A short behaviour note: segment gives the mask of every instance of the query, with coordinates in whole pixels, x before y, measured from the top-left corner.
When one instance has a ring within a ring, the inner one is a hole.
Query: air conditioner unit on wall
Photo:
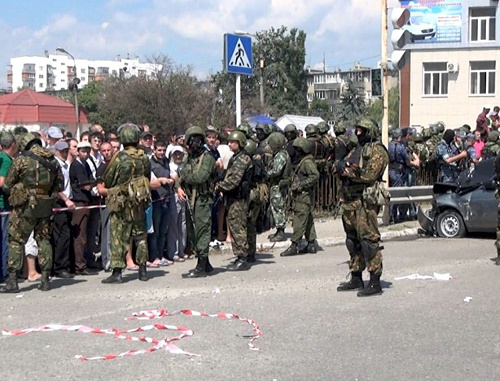
[[[447,69],[449,73],[454,73],[458,72],[459,67],[457,62],[448,62],[447,65]]]

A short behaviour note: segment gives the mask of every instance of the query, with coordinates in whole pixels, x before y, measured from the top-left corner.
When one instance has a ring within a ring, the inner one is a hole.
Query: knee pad
[[[363,240],[361,243],[361,250],[365,259],[367,263],[373,259],[377,253],[381,249],[378,244],[379,243],[373,243],[367,240]]]
[[[345,244],[346,244],[347,249],[351,256],[353,256],[360,251],[360,246],[358,242],[350,238],[346,238]]]

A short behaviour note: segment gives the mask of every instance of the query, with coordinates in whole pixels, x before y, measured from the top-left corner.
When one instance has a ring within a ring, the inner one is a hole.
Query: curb
[[[400,238],[409,237],[414,237],[418,236],[418,228],[409,228],[401,230],[381,232],[381,241],[388,241]],[[290,244],[290,240],[272,243],[257,243],[257,252],[265,252],[270,250],[287,248]],[[319,247],[325,247],[340,246],[345,244],[345,237],[337,237],[333,238],[316,239]],[[218,246],[217,248],[211,247],[210,250],[210,255],[232,254],[232,249],[231,244],[225,243],[222,247]]]

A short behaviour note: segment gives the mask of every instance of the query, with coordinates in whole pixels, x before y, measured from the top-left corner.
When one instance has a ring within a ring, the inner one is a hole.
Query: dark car
[[[433,187],[433,193],[432,208],[424,211],[419,207],[418,220],[422,228],[429,234],[450,238],[463,237],[467,233],[479,232],[488,233],[495,233],[497,224],[498,202],[495,196],[496,180],[493,163],[495,159],[488,159],[478,163],[472,171],[464,171],[460,176],[457,184],[447,183],[436,183]]]

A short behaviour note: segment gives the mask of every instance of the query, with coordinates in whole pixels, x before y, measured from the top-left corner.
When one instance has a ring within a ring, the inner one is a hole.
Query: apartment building
[[[401,72],[401,120],[400,125],[420,125],[425,126],[443,120],[448,128],[455,128],[465,123],[474,127],[477,116],[482,110],[484,104],[500,105],[497,93],[500,89],[497,71],[500,67],[497,63],[500,59],[500,32],[496,25],[496,19],[498,15],[498,0],[454,0],[426,1],[420,0],[406,1],[400,0],[401,6],[406,7],[410,10],[410,20],[408,26],[413,42],[405,47],[410,51],[409,62]]]
[[[14,92],[24,88],[29,88],[39,92],[50,91],[55,91],[67,89],[76,76],[80,80],[79,89],[96,80],[102,80],[111,76],[142,76],[149,77],[153,75],[158,65],[141,62],[138,57],[131,59],[117,56],[115,60],[101,60],[73,59],[64,53],[50,54],[46,50],[43,56],[27,56],[11,58],[7,71],[8,90]]]

